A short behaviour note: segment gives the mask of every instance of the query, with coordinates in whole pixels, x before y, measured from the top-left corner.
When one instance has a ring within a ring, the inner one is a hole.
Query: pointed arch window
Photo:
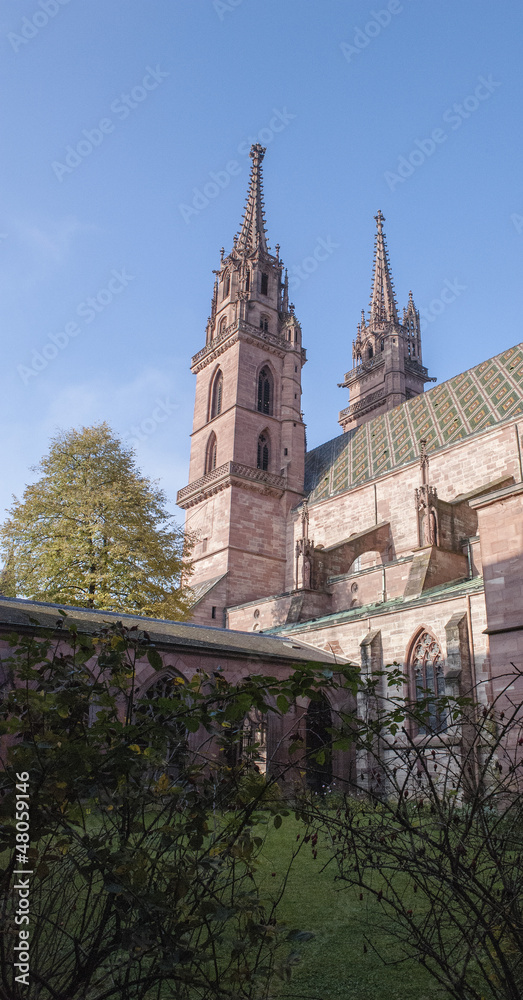
[[[266,773],[267,767],[267,748],[268,716],[253,707],[243,720],[231,723],[224,731],[220,741],[229,767],[235,767],[248,761],[262,774]]]
[[[260,288],[261,294],[266,295],[268,294],[268,275],[265,273],[261,273],[261,279]]]
[[[227,326],[227,317],[222,317],[220,321],[219,328],[219,336],[220,338],[224,336]]]
[[[211,392],[210,413],[210,419],[212,419],[220,414],[222,409],[223,385],[223,375],[221,370],[218,370],[213,380]]]
[[[205,475],[211,472],[216,468],[217,462],[217,441],[216,436],[213,431],[209,437],[206,448],[205,463]]]
[[[247,293],[250,289],[250,270],[251,269],[247,268],[245,280],[245,290]]]
[[[273,409],[273,380],[270,370],[266,367],[261,369],[258,377],[257,398],[257,408],[259,412],[266,414],[272,415]]]
[[[134,722],[143,723],[150,719],[154,719],[155,723],[163,725],[165,732],[165,741],[162,748],[163,758],[162,771],[166,771],[171,777],[175,777],[179,774],[185,763],[188,749],[188,734],[184,726],[177,718],[179,711],[175,708],[171,709],[165,701],[159,710],[158,704],[159,700],[177,699],[178,684],[180,675],[173,673],[163,675],[145,691],[141,695],[136,705]],[[146,741],[140,740],[139,744],[144,750],[147,745]],[[161,748],[155,747],[156,752]]]
[[[268,316],[262,314],[260,318],[260,329],[264,331],[264,332],[268,332],[269,326],[269,321]]]
[[[434,734],[444,731],[447,727],[446,711],[438,700],[445,696],[445,683],[443,661],[440,647],[435,637],[425,630],[421,630],[413,644],[410,659],[410,668],[409,673],[412,679],[413,692],[415,700],[424,712],[424,720],[418,727],[418,735],[424,735]]]
[[[270,457],[270,445],[268,435],[264,432],[258,437],[257,454],[257,468],[268,472]]]
[[[306,778],[308,787],[320,794],[324,794],[333,780],[332,757],[332,739],[330,732],[333,722],[329,704],[325,696],[320,696],[318,700],[310,701],[305,717],[306,729],[306,749],[307,753]],[[324,758],[317,761],[317,755],[322,752]]]
[[[223,279],[223,293],[222,298],[225,299],[229,296],[230,291],[230,287],[231,281],[230,274],[226,274]]]

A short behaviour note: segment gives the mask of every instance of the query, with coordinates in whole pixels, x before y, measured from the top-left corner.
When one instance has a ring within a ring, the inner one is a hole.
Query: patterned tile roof
[[[307,454],[305,488],[312,503],[369,480],[416,459],[419,454],[419,440],[426,438],[428,451],[433,452],[523,413],[523,342],[498,355],[348,432],[338,436]]]

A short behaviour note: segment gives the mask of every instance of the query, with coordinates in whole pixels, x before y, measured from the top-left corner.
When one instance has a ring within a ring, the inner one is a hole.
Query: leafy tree
[[[42,474],[37,482],[27,487],[21,500],[15,500],[0,534],[5,563],[2,586],[7,596],[22,596],[56,603],[180,619],[187,617],[191,593],[187,586],[188,562],[188,545],[166,509],[166,497],[156,484],[141,475],[135,464],[132,449],[125,448],[106,423],[61,433],[52,440],[50,450],[35,469]]]
[[[303,666],[283,681],[254,675],[233,686],[221,675],[198,674],[190,683],[174,677],[162,696],[134,698],[136,663],[147,655],[154,668],[162,669],[161,655],[144,633],[116,625],[91,638],[70,628],[62,640],[41,632],[11,640],[13,648],[1,663],[7,682],[0,708],[0,732],[10,745],[0,776],[0,914],[4,930],[0,938],[0,999],[8,1000],[198,1000],[270,1000],[276,976],[286,981],[297,959],[296,946],[311,934],[279,924],[276,909],[287,879],[266,899],[257,886],[257,861],[268,822],[281,825],[282,799],[271,791],[271,781],[247,781],[254,774],[248,764],[230,767],[218,748],[223,731],[237,726],[251,708],[264,714],[278,697],[283,709],[332,683],[315,664]],[[30,871],[29,977],[18,983],[14,957],[20,925],[16,920],[20,869]]]

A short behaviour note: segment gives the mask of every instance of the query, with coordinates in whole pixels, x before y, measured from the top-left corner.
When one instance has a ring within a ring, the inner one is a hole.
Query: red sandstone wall
[[[383,666],[395,662],[404,665],[412,638],[420,627],[428,628],[437,639],[444,656],[446,655],[446,639],[445,626],[452,616],[458,612],[466,614],[468,609],[467,596],[463,596],[415,607],[380,612],[378,608],[364,618],[338,623],[306,623],[296,627],[295,634],[298,639],[324,649],[334,650],[351,660],[361,663],[360,644],[369,631],[379,629],[381,633],[383,653]],[[489,667],[488,654],[488,641],[483,632],[486,625],[484,594],[476,592],[470,596],[473,650],[477,683],[487,680]]]
[[[490,652],[492,667],[492,692],[494,696],[507,684],[507,673],[511,672],[513,663],[519,670],[523,670],[523,485],[519,483],[499,492],[493,501],[483,500],[475,503],[478,515],[485,586],[488,629],[490,633]],[[511,694],[523,699],[523,683],[520,678]]]

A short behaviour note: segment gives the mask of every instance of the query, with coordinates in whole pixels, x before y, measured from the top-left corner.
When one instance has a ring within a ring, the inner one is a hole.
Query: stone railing
[[[216,347],[227,339],[232,334],[237,331],[242,331],[248,334],[254,335],[259,339],[267,343],[285,350],[292,346],[282,337],[263,330],[259,327],[245,320],[241,320],[230,324],[191,358],[191,367],[197,364],[214,351]]]
[[[205,494],[213,485],[231,477],[236,477],[260,483],[278,489],[285,489],[286,477],[233,462],[227,462],[178,491],[177,496],[177,504],[182,507],[186,501],[200,493]]]
[[[363,361],[362,361],[351,370],[345,374],[343,386],[344,386],[354,381],[363,374],[378,368],[384,364],[384,358],[380,355],[372,359]]]
[[[233,323],[226,327],[214,338],[192,357],[191,362],[191,366],[197,363],[215,348],[220,343],[226,339],[232,333],[237,324]]]
[[[360,400],[340,411],[339,417],[340,419],[354,415],[368,408],[373,408],[384,398],[382,389],[377,391],[366,396]]]
[[[415,359],[409,358],[405,358],[405,367],[406,371],[409,371],[416,375],[421,376],[426,381],[437,381],[437,378],[431,378],[428,374],[428,369]]]

